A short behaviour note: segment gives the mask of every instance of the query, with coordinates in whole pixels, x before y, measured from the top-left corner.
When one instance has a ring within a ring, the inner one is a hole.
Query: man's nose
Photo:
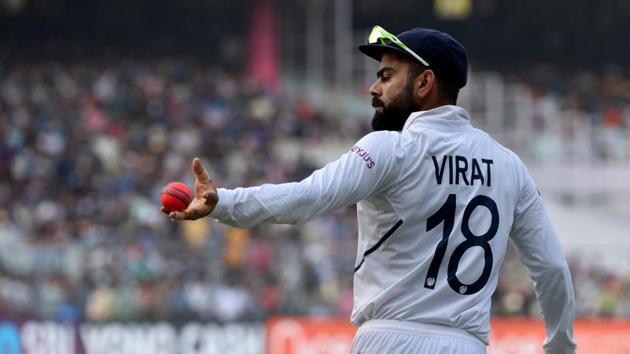
[[[380,88],[378,84],[378,80],[377,80],[370,86],[369,91],[370,95],[376,97],[380,96]]]

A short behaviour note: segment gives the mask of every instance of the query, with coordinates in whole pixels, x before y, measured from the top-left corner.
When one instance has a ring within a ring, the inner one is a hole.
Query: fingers
[[[207,172],[203,166],[200,159],[197,157],[193,158],[192,167],[193,171],[195,174],[198,182],[203,183],[211,182],[209,176]]]
[[[191,220],[187,218],[185,211],[179,212],[181,211],[174,211],[169,214],[169,218],[174,221],[178,221]]]
[[[209,210],[204,210],[204,208],[198,205],[198,206],[181,211],[173,211],[168,214],[171,220],[175,221],[196,220],[201,218],[205,216],[209,213]],[[207,203],[207,199],[206,201],[205,203]]]
[[[195,210],[185,210],[183,211],[174,211],[169,214],[170,219],[174,221],[178,221],[193,220],[199,219],[201,217],[197,211]]]

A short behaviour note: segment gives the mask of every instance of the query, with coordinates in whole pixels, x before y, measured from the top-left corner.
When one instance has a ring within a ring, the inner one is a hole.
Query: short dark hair
[[[440,96],[453,104],[456,104],[458,97],[459,89],[455,83],[442,77],[434,71],[435,76],[438,82],[438,87],[440,92]],[[416,77],[429,68],[418,62],[410,61],[410,66],[408,78],[409,82],[412,82]]]

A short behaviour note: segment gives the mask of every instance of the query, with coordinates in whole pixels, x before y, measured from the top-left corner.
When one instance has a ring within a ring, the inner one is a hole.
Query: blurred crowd
[[[613,66],[567,73],[548,66],[536,66],[511,79],[525,84],[531,93],[533,105],[533,128],[537,135],[532,140],[531,152],[540,163],[577,163],[595,165],[606,163],[630,163],[630,80],[619,67]]]
[[[248,230],[227,227],[207,219],[190,223],[176,224],[159,212],[159,190],[170,181],[179,180],[192,187],[191,159],[200,155],[218,186],[233,187],[301,180],[322,164],[312,159],[312,150],[325,149],[329,141],[353,142],[369,131],[369,117],[354,119],[326,113],[307,99],[281,91],[266,90],[245,74],[233,74],[195,62],[166,59],[63,64],[52,62],[18,64],[0,69],[0,316],[99,321],[113,320],[194,319],[219,321],[260,320],[274,314],[348,315],[352,308],[352,279],[356,248],[356,211],[352,206],[300,225],[264,225]],[[571,260],[580,316],[630,316],[630,279]],[[515,256],[510,253],[496,293],[493,310],[497,315],[538,315],[531,284]],[[615,128],[613,134],[629,135],[628,101],[619,114],[605,114],[592,124]]]

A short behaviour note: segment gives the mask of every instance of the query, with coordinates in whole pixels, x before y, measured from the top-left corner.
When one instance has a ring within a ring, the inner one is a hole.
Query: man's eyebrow
[[[382,77],[385,73],[387,71],[394,71],[396,70],[392,67],[384,67],[380,69],[379,69],[376,74],[377,78],[378,78]]]

